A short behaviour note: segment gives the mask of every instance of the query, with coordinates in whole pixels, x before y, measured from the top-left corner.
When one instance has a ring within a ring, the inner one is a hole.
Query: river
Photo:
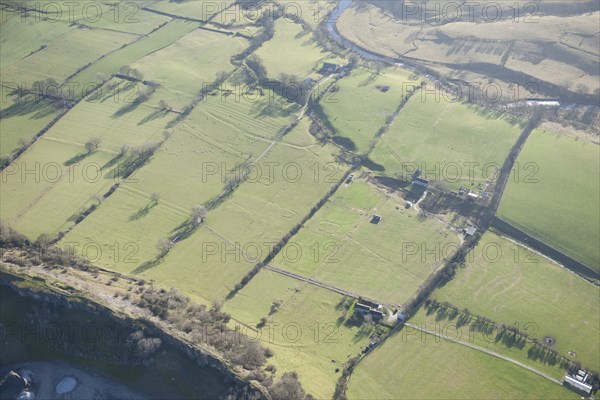
[[[339,18],[352,4],[354,0],[340,0],[337,7],[327,18],[326,24],[330,37],[341,46],[352,50],[360,55],[364,58],[371,61],[379,61],[390,64],[402,66],[403,64],[398,62],[395,60],[367,50],[358,46],[352,42],[342,37],[337,30],[336,24]]]

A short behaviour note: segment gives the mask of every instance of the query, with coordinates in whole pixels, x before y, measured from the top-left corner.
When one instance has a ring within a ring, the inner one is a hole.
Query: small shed
[[[472,226],[468,226],[468,227],[463,229],[463,232],[468,236],[473,236],[476,232],[477,231],[476,227]]]

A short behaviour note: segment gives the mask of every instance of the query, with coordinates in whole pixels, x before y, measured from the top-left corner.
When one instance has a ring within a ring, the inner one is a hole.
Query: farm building
[[[375,309],[371,309],[368,313],[372,316],[373,320],[378,321],[384,318],[386,314],[381,311]]]
[[[426,188],[428,187],[429,183],[429,181],[425,179],[417,177],[417,178],[414,179],[413,184],[419,186]]]
[[[475,199],[479,198],[479,195],[478,194],[473,192],[469,192],[467,195],[468,198],[471,199]]]
[[[593,387],[590,385],[571,376],[567,375],[564,379],[563,385],[564,385],[575,391],[579,393],[582,393],[587,395],[591,394]]]
[[[371,308],[371,307],[365,304],[357,303],[354,308],[355,312],[357,312],[361,314],[366,314],[370,312]]]
[[[476,232],[477,231],[476,227],[472,226],[470,226],[468,227],[463,229],[463,232],[468,236],[473,236]]]
[[[318,73],[324,75],[330,75],[339,72],[341,67],[339,65],[331,63],[324,62],[322,67],[319,71]]]
[[[383,308],[380,304],[376,309],[376,307],[361,303],[357,303],[354,309],[355,313],[363,315],[370,315],[374,321],[378,321],[384,318],[386,314],[379,310]]]

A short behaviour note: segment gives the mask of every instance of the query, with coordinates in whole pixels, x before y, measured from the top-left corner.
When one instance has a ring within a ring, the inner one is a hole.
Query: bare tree
[[[281,379],[271,386],[269,391],[271,395],[273,400],[305,400],[305,392],[302,387],[298,379],[298,375],[294,372],[287,372],[282,375]]]
[[[165,239],[160,239],[157,244],[157,248],[162,256],[166,255],[171,249],[173,247],[173,243],[169,240]]]
[[[192,208],[192,223],[195,225],[200,225],[203,221],[206,216],[208,211],[205,206],[201,205],[197,205]]]
[[[255,368],[260,366],[265,363],[266,359],[263,348],[256,342],[248,341],[246,346],[236,355],[235,359],[239,364],[244,366],[247,369]]]
[[[98,149],[100,145],[100,139],[96,137],[95,137],[93,138],[92,138],[85,143],[85,147],[87,151],[88,155],[89,154]]]
[[[172,106],[167,103],[166,101],[162,100],[160,100],[158,104],[158,108],[162,111],[170,111],[172,110]]]

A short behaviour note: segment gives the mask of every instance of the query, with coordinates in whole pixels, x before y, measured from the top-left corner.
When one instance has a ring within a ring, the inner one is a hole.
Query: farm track
[[[496,352],[465,342],[453,338],[447,337],[437,332],[422,328],[417,325],[409,323],[405,323],[404,325],[425,333],[438,337],[443,339],[469,348],[486,354],[500,359],[511,363],[525,369],[538,375],[552,382],[562,386],[562,382],[546,374],[523,363],[508,357],[502,355]]]

